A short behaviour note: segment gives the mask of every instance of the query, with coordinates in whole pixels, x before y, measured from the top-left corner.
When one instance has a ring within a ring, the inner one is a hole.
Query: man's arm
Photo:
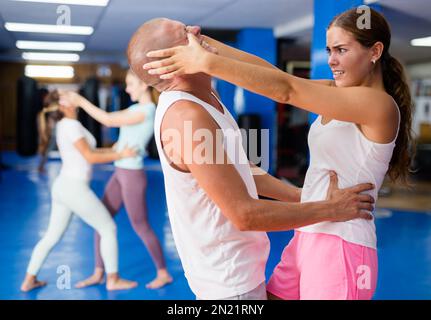
[[[201,106],[189,101],[177,101],[165,114],[161,127],[162,141],[165,153],[174,163],[178,168],[189,171],[198,182],[200,186],[221,210],[224,215],[240,230],[278,231],[291,229],[323,221],[343,221],[358,218],[370,218],[369,214],[361,210],[372,210],[370,196],[357,194],[362,191],[372,188],[368,185],[342,190],[333,199],[326,201],[303,203],[288,203],[255,199],[251,197],[241,177],[233,164],[229,163],[227,155],[223,151],[224,163],[216,162],[217,149],[224,146],[217,145],[216,132],[219,128],[215,122]],[[198,161],[192,157],[191,161],[187,162],[184,150],[190,150],[194,155],[197,148],[202,149],[202,141],[187,141],[183,145],[184,131],[184,121],[191,121],[193,134],[198,130],[208,130],[214,139],[210,143],[213,149],[212,156],[208,158],[206,162]],[[182,138],[180,143],[174,144],[164,134],[170,130],[177,131]]]
[[[286,202],[300,202],[301,194],[302,189],[289,184],[282,181],[272,176],[263,170],[252,163],[250,163],[251,169],[252,167],[253,176],[257,189],[258,194],[265,197]]]

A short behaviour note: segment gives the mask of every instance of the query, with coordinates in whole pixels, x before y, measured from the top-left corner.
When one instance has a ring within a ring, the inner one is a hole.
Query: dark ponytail
[[[383,80],[386,92],[393,97],[397,104],[401,115],[399,132],[396,141],[396,145],[389,166],[388,175],[392,181],[400,180],[406,184],[410,170],[415,149],[411,131],[412,123],[412,113],[413,109],[410,91],[403,67],[399,61],[390,55],[389,51],[391,40],[391,32],[390,27],[384,16],[370,7],[371,17],[371,29],[357,27],[357,22],[360,18],[362,13],[358,13],[355,7],[338,15],[330,23],[328,28],[335,26],[339,27],[351,33],[356,40],[363,46],[370,49],[377,42],[381,42],[384,47],[382,55],[377,63],[380,63]]]
[[[389,167],[388,174],[392,181],[399,179],[406,184],[411,165],[412,159],[415,152],[412,134],[412,113],[413,109],[411,95],[403,67],[400,62],[386,51],[381,58],[381,63],[384,85],[387,92],[389,94],[393,97],[397,104],[401,115],[400,126],[396,144]],[[411,148],[409,153],[409,147]]]

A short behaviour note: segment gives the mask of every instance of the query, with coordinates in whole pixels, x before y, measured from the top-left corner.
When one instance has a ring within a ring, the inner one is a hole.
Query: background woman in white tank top
[[[120,278],[118,272],[118,247],[115,223],[105,207],[91,189],[89,183],[91,176],[93,163],[104,163],[135,156],[137,151],[125,147],[120,153],[110,148],[104,149],[95,149],[96,141],[89,131],[85,129],[77,119],[77,109],[72,107],[67,108],[58,104],[59,97],[55,90],[46,97],[48,109],[58,114],[52,118],[59,120],[57,124],[56,138],[62,162],[60,173],[53,183],[51,195],[52,200],[50,221],[47,230],[42,238],[37,244],[34,249],[27,269],[27,273],[20,289],[25,292],[46,285],[46,281],[38,281],[37,275],[49,253],[60,240],[69,225],[73,213],[77,214],[81,219],[95,229],[100,234],[102,239],[100,245],[103,259],[105,263],[107,276],[106,289],[111,290],[121,290],[136,287],[137,283]]]
[[[159,74],[161,79],[170,79],[178,75],[204,72],[280,102],[287,103],[320,115],[310,129],[309,140],[311,159],[301,197],[301,202],[323,200],[329,182],[328,171],[333,170],[338,174],[340,187],[344,188],[362,182],[370,182],[376,184],[376,189],[370,192],[375,198],[386,174],[393,180],[406,181],[411,160],[408,148],[411,143],[411,97],[402,66],[389,52],[391,37],[389,25],[381,14],[370,8],[372,29],[359,29],[356,23],[361,15],[353,8],[334,18],[327,30],[328,63],[333,73],[334,80],[307,80],[290,75],[277,69],[262,59],[222,44],[208,37],[203,38],[206,43],[218,50],[218,55],[203,49],[196,37],[189,33],[189,45],[151,52],[146,56],[166,59],[148,63],[143,66],[151,74]],[[370,299],[374,293],[377,281],[377,260],[375,227],[373,221],[354,220],[340,223],[321,223],[298,229],[285,251],[268,285],[268,291],[275,297],[287,299]]]
[[[146,200],[147,180],[144,168],[144,158],[146,154],[146,146],[153,135],[154,127],[154,116],[156,107],[154,99],[154,91],[142,81],[129,69],[126,76],[126,90],[134,104],[123,110],[114,112],[107,112],[99,108],[77,93],[70,91],[60,92],[60,99],[61,103],[69,106],[80,107],[93,118],[107,127],[120,127],[119,137],[115,148],[122,148],[127,145],[138,149],[136,157],[114,161],[115,170],[105,188],[102,201],[112,216],[116,215],[124,204],[133,229],[146,246],[157,270],[156,278],[149,282],[145,287],[155,289],[172,282],[172,278],[167,270],[165,260],[160,243],[148,220]],[[86,287],[104,282],[104,266],[99,249],[100,236],[95,232],[95,265],[94,272],[91,276],[77,284],[78,287]]]

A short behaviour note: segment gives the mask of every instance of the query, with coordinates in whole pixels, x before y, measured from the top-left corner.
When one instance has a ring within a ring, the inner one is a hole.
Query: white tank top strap
[[[196,103],[200,105],[205,108],[208,113],[218,122],[218,120],[220,120],[225,121],[224,117],[226,114],[226,109],[219,99],[217,99],[222,107],[223,109],[223,113],[222,113],[218,110],[206,102],[189,93],[185,92],[175,91],[168,91],[170,92],[166,92],[169,96],[173,97],[177,96],[176,97],[175,101],[182,100],[188,100]],[[180,96],[180,98],[177,97]]]
[[[232,122],[234,122],[233,117],[231,121],[229,121],[228,117],[230,114],[227,109],[219,99],[213,94],[223,108],[223,113],[222,113],[206,102],[200,99],[189,93],[181,91],[166,91],[159,97],[158,111],[155,118],[155,128],[154,126],[155,135],[160,138],[160,129],[162,120],[164,115],[171,106],[176,102],[182,100],[186,100],[194,102],[204,108],[216,122],[219,127],[223,130],[228,128],[232,128],[237,129]],[[171,164],[171,162],[162,151],[160,156],[160,160]],[[156,143],[158,144],[160,139],[156,139]]]

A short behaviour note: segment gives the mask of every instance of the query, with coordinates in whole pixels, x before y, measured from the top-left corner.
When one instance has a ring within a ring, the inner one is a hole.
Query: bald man
[[[251,166],[242,147],[240,129],[227,109],[211,90],[211,77],[205,74],[179,76],[169,80],[162,80],[157,76],[148,74],[143,65],[152,60],[146,56],[149,51],[187,44],[187,33],[193,33],[202,43],[204,39],[198,27],[188,27],[180,22],[162,18],[148,21],[137,30],[130,40],[127,53],[130,66],[139,78],[161,92],[155,118],[155,136],[164,175],[168,211],[175,243],[190,287],[198,299],[266,299],[265,268],[269,252],[269,241],[265,232],[287,230],[324,221],[344,221],[357,218],[370,219],[370,215],[361,210],[372,210],[373,198],[358,193],[373,188],[369,183],[342,190],[337,188],[336,174],[331,174],[331,182],[328,192],[328,201],[300,203],[301,189],[285,184],[260,169]],[[277,201],[260,200],[258,194]]]

